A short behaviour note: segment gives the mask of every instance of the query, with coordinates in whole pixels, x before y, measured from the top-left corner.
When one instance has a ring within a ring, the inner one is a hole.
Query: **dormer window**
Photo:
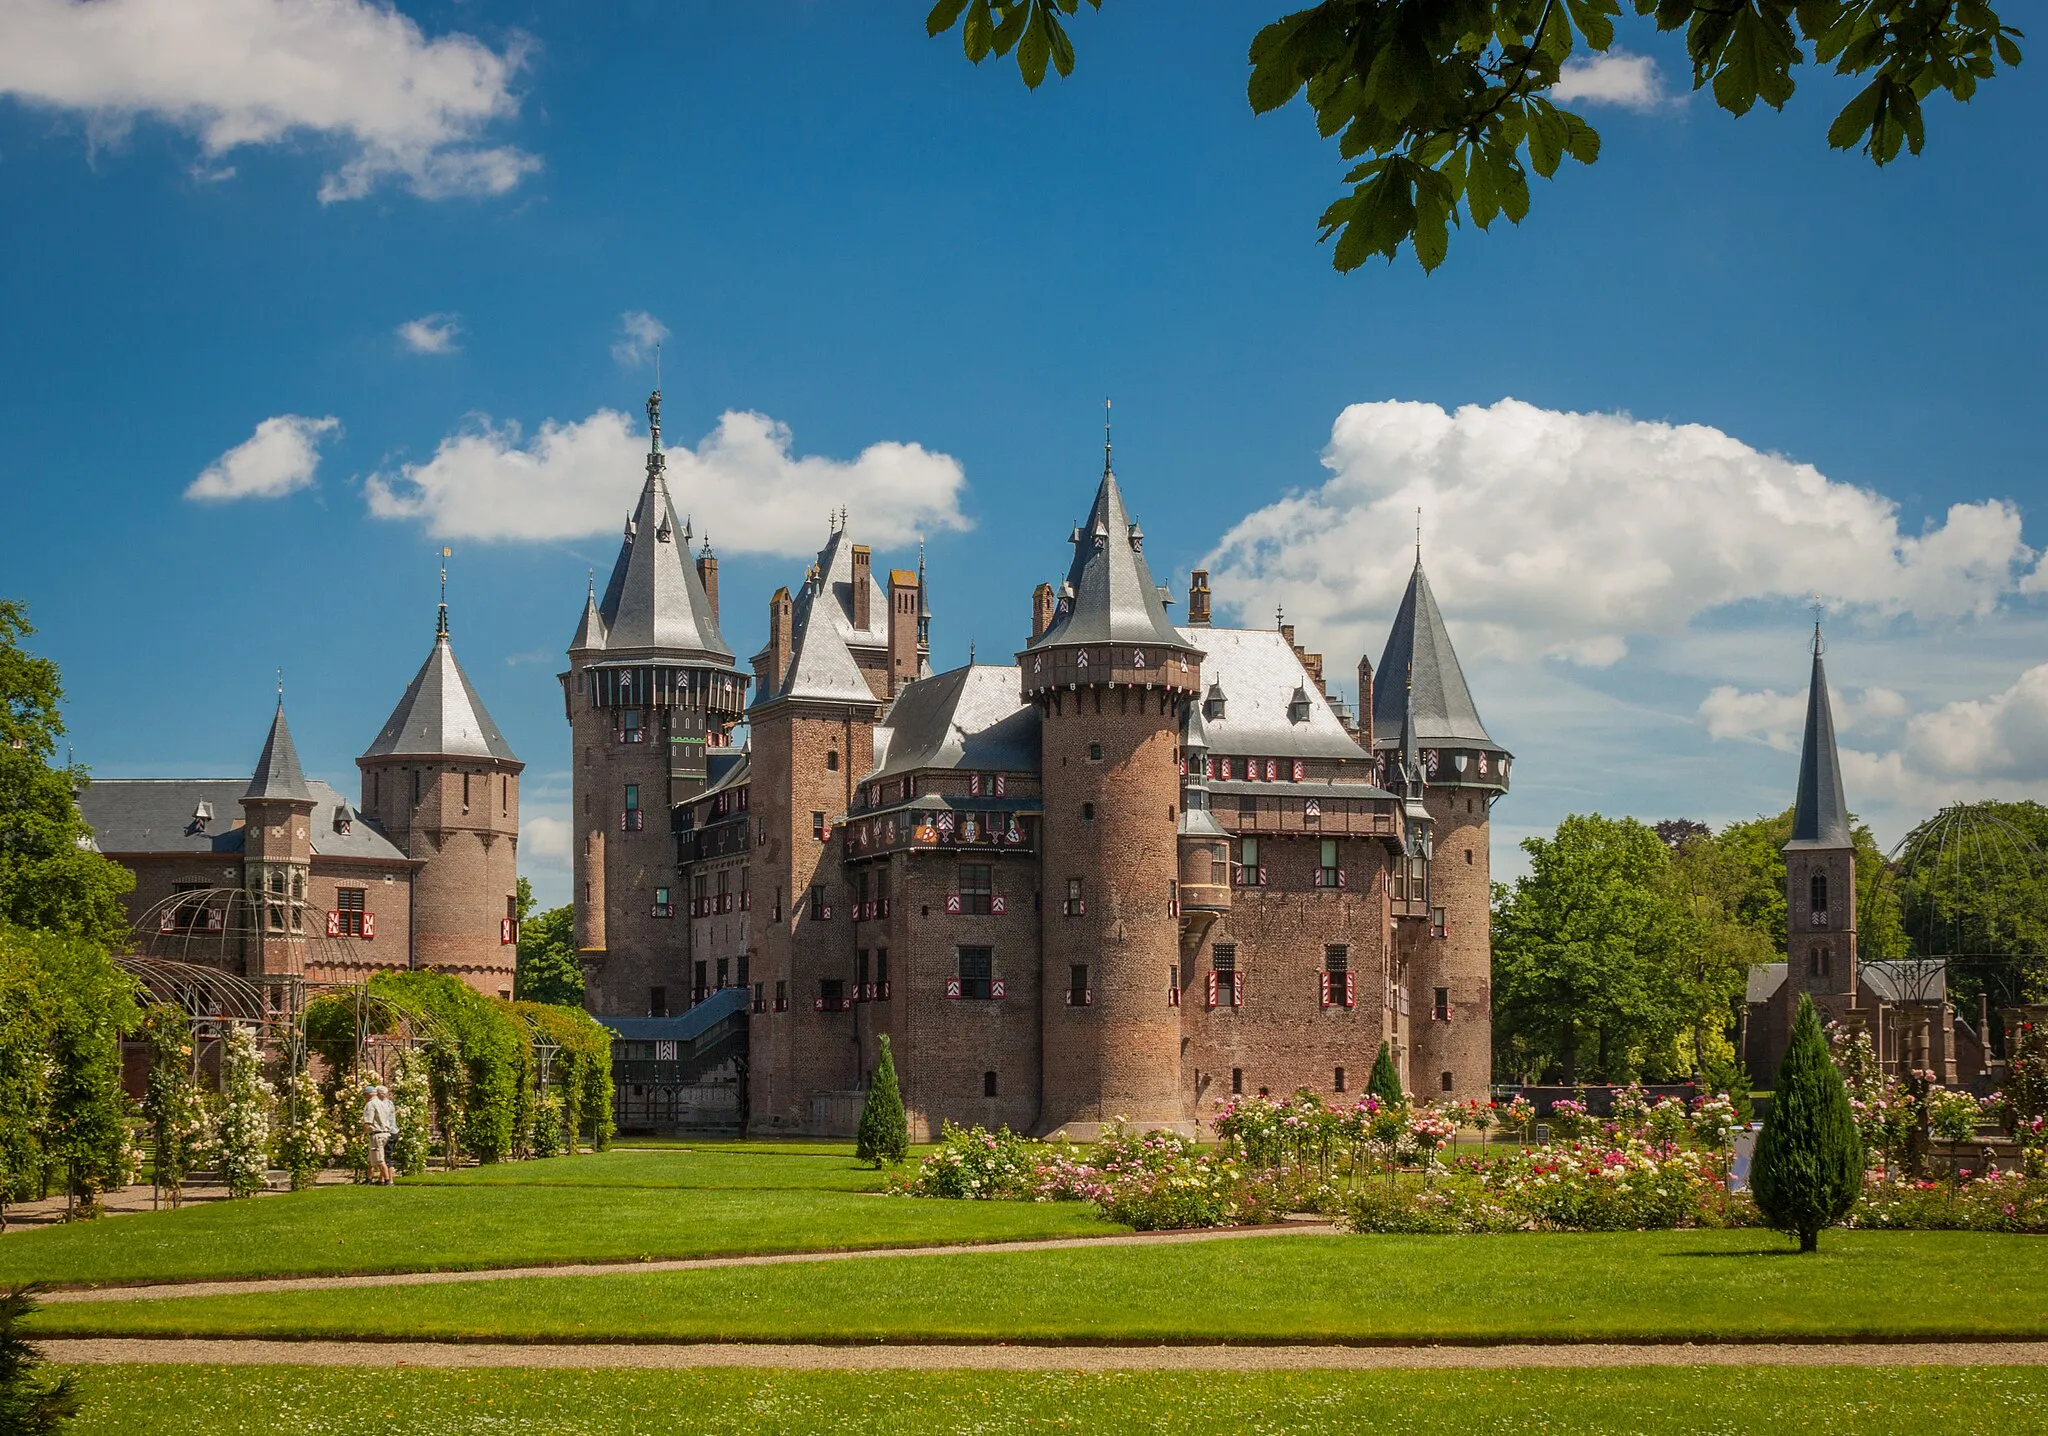
[[[1311,716],[1311,701],[1304,687],[1298,685],[1290,701],[1288,712],[1290,723],[1304,723],[1309,721]]]
[[[1226,699],[1220,684],[1212,682],[1204,701],[1203,713],[1206,720],[1220,720],[1226,716]]]
[[[195,807],[192,817],[192,832],[205,834],[214,815],[211,803],[207,801],[200,801]]]

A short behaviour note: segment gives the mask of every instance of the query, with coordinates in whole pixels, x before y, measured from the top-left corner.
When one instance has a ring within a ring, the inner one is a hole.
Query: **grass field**
[[[388,1188],[346,1186],[14,1232],[0,1238],[0,1286],[26,1281],[84,1284],[232,1277],[455,1269],[592,1261],[628,1261],[786,1250],[820,1250],[1116,1232],[1090,1205],[914,1201],[877,1196],[880,1174],[856,1165],[845,1147],[825,1156],[763,1147],[617,1152],[435,1173]]]
[[[1827,1338],[1886,1336],[2048,1337],[2048,1245],[2035,1238],[1962,1233],[1828,1233],[1817,1256],[1797,1257],[1780,1238],[1753,1232],[1659,1232],[1495,1237],[1285,1236],[1166,1246],[1121,1246],[803,1263],[764,1267],[55,1305],[31,1319],[38,1333],[603,1341],[722,1340],[1330,1341]]]
[[[1045,1430],[1181,1435],[1316,1431],[1431,1433],[1554,1432],[1700,1433],[1940,1431],[1946,1436],[2040,1430],[2048,1425],[2048,1371],[2040,1368],[1539,1370],[1493,1372],[1020,1374],[980,1372],[871,1373],[759,1371],[324,1370],[299,1368],[84,1368],[87,1410],[75,1428],[79,1436],[291,1431],[316,1436],[378,1436],[404,1429],[468,1436],[778,1433],[863,1432],[972,1433]]]

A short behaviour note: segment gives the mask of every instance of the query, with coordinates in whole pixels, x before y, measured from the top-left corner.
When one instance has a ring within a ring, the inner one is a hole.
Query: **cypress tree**
[[[1367,1089],[1368,1093],[1378,1099],[1383,1106],[1399,1106],[1405,1102],[1405,1095],[1387,1043],[1382,1041],[1369,1078]]]
[[[20,1321],[36,1309],[35,1286],[0,1291],[0,1431],[13,1436],[36,1436],[56,1432],[78,1413],[81,1404],[74,1377],[66,1375],[53,1381],[44,1379],[38,1369],[44,1359],[19,1330]]]
[[[1819,1231],[1837,1221],[1850,1210],[1861,1191],[1864,1164],[1862,1145],[1842,1079],[1830,1056],[1817,1013],[1809,997],[1803,995],[1754,1156],[1751,1180],[1757,1207],[1771,1227],[1798,1237],[1802,1253],[1816,1250]]]
[[[901,1163],[907,1158],[909,1143],[906,1118],[893,1061],[889,1037],[885,1033],[878,1038],[879,1058],[866,1098],[857,1133],[856,1159],[878,1166]]]

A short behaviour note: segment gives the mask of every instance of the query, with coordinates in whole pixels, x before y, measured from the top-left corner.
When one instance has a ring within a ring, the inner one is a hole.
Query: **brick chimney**
[[[1208,571],[1204,570],[1195,570],[1192,575],[1189,592],[1187,619],[1189,626],[1209,626],[1211,622],[1211,596]]]
[[[708,601],[710,617],[714,625],[718,622],[719,612],[718,562],[707,541],[696,560],[696,569]]]
[[[871,602],[871,554],[868,546],[856,544],[852,548],[852,620],[855,630],[867,631],[872,623]]]
[[[1051,626],[1054,610],[1054,590],[1050,584],[1042,583],[1033,591],[1031,639],[1035,641]]]
[[[889,620],[888,632],[889,693],[891,697],[917,678],[919,669],[918,627],[919,611],[919,583],[914,571],[898,569],[890,571],[888,585]],[[856,564],[865,563],[866,550],[856,548]]]
[[[1372,749],[1374,742],[1373,711],[1374,699],[1374,673],[1368,656],[1361,656],[1358,667],[1358,700],[1357,729],[1358,741],[1369,753]]]
[[[764,696],[772,695],[780,685],[790,662],[793,645],[793,601],[787,587],[779,587],[769,599],[769,641],[760,658],[756,660],[757,691]]]

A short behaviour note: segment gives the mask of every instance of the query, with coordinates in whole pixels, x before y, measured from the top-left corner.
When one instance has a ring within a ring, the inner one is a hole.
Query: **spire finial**
[[[1825,609],[1825,603],[1817,592],[1813,598],[1811,606],[1815,616],[1814,632],[1812,642],[1812,651],[1817,658],[1824,652],[1824,642],[1822,634],[1822,619]]]
[[[1105,419],[1104,427],[1105,435],[1105,462],[1104,472],[1107,476],[1112,472],[1111,463],[1112,454],[1110,413],[1111,409],[1111,399],[1106,396],[1104,401]]]
[[[276,671],[276,686],[277,704],[280,711],[282,710],[284,697],[284,681],[282,675],[282,670],[280,666]]]
[[[1416,510],[1415,539],[1415,562],[1417,567],[1421,567],[1422,531],[1422,509],[1419,505]]]
[[[970,668],[975,663],[976,657],[976,645],[974,641],[970,639]]]
[[[1276,630],[1284,628],[1285,624],[1284,615],[1284,607],[1276,603]]]
[[[594,568],[587,568],[587,596],[594,600]]]

